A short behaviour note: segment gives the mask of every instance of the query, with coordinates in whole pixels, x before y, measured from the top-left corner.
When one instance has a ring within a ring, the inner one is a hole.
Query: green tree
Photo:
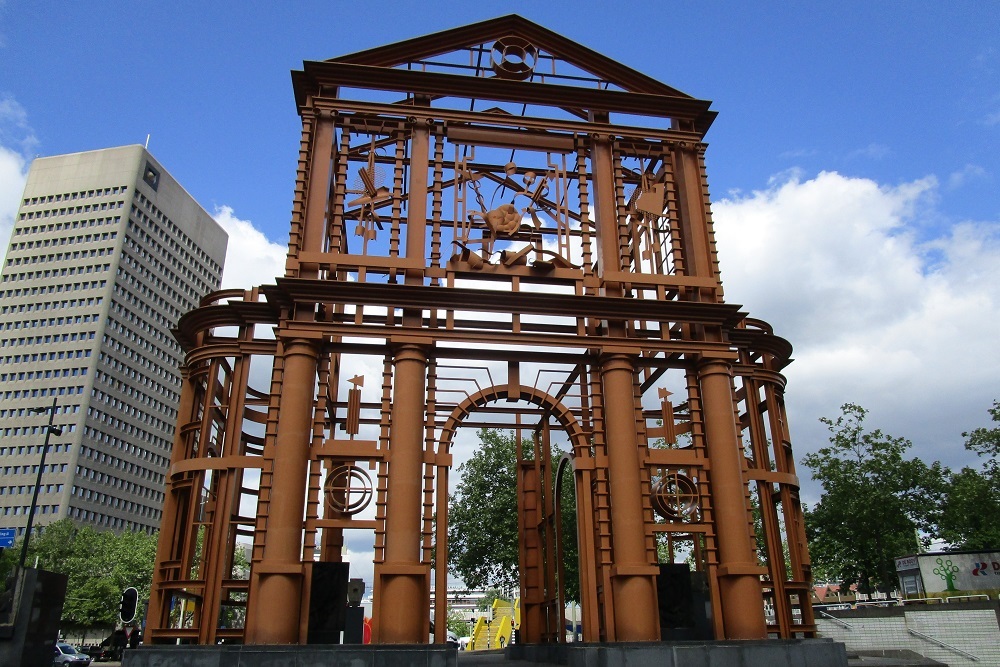
[[[478,435],[481,445],[474,455],[458,467],[460,480],[449,503],[448,534],[449,547],[448,562],[451,569],[471,588],[495,587],[506,591],[515,590],[519,587],[518,569],[519,565],[518,538],[516,452],[516,441],[513,434],[491,429],[479,429]]]
[[[996,458],[1000,453],[1000,425],[990,428],[978,428],[962,434],[966,439],[965,447],[983,456],[989,456],[994,458],[987,464],[996,468]],[[993,422],[1000,422],[1000,401],[994,401],[993,407],[988,410]]]
[[[131,585],[138,590],[140,603],[148,599],[156,548],[156,536],[138,532],[98,532],[89,526],[77,527],[71,519],[64,519],[46,526],[40,534],[33,535],[29,545],[27,564],[33,565],[37,556],[39,568],[65,574],[68,578],[66,598],[63,609],[62,621],[67,624],[83,627],[98,625],[113,625],[117,622],[121,592]],[[15,549],[6,550],[0,564],[0,576],[5,577],[8,571],[16,566],[16,556],[10,558],[7,552],[20,553],[20,546],[15,544]]]
[[[955,549],[973,551],[991,551],[1000,547],[1000,524],[996,521],[1000,513],[1000,496],[995,479],[990,475],[975,469],[967,467],[950,476],[946,495],[943,500],[938,526],[937,536],[946,541]]]
[[[938,536],[950,543],[956,550],[987,551],[1000,548],[1000,526],[995,519],[1000,513],[1000,472],[996,458],[1000,453],[1000,425],[992,428],[980,428],[962,434],[965,439],[965,448],[975,452],[985,459],[981,469],[967,467],[951,476],[938,523]],[[994,422],[1000,422],[1000,403],[995,401],[989,412]]]
[[[830,445],[804,457],[802,462],[813,471],[813,478],[821,483],[823,491],[820,501],[808,512],[807,525],[810,553],[816,570],[847,585],[857,583],[862,591],[889,590],[897,585],[894,563],[896,557],[918,551],[917,530],[930,528],[943,489],[946,472],[937,462],[929,466],[918,459],[908,459],[903,456],[912,444],[906,439],[866,429],[864,424],[868,411],[856,404],[845,404],[836,420],[821,418],[830,432]]]

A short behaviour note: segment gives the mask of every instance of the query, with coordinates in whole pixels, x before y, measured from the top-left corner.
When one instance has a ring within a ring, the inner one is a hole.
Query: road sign
[[[16,528],[2,528],[0,531],[0,548],[12,547],[16,536]]]

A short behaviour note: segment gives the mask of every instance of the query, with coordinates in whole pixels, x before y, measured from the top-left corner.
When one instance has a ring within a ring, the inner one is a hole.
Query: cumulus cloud
[[[806,181],[794,176],[751,194],[718,201],[713,208],[727,300],[743,304],[750,314],[769,322],[796,347],[796,361],[785,370],[789,380],[787,401],[798,457],[825,444],[828,434],[817,421],[820,416],[837,416],[841,404],[854,401],[870,409],[872,426],[914,441],[913,455],[958,466],[973,459],[963,448],[960,433],[986,422],[986,410],[1000,394],[1000,362],[996,353],[995,323],[1000,320],[1000,223],[962,223],[938,230],[928,241],[924,215],[934,207],[939,184],[931,177],[888,188],[870,180],[826,172]]]
[[[981,166],[972,164],[968,164],[962,169],[951,173],[948,178],[947,184],[948,190],[954,190],[960,188],[970,180],[975,180],[987,178],[989,176],[986,170]]]
[[[37,140],[28,120],[28,115],[24,108],[10,95],[0,96],[0,253],[6,254],[13,225],[27,178],[28,164],[28,157],[37,144]]]
[[[27,163],[24,157],[15,151],[0,145],[0,251],[5,255],[19,205],[21,196],[24,190],[27,174]]]
[[[215,207],[213,218],[230,234],[222,282],[222,289],[240,288],[249,289],[258,285],[275,282],[275,278],[284,275],[284,270],[287,247],[271,241],[249,221],[237,218],[231,206],[224,205]]]

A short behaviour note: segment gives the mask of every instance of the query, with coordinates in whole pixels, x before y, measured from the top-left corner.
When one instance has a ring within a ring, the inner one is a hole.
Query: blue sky
[[[146,141],[157,159],[231,232],[231,261],[225,282],[233,287],[267,282],[279,268],[287,233],[300,126],[293,102],[289,72],[308,60],[323,59],[508,13],[517,13],[694,96],[712,100],[719,116],[709,133],[708,169],[727,295],[794,343],[797,360],[788,370],[792,435],[799,456],[823,445],[826,435],[817,421],[850,400],[870,408],[872,425],[914,440],[914,454],[958,466],[975,460],[961,448],[961,432],[987,423],[986,409],[1000,394],[997,336],[1000,303],[1000,2],[696,2],[456,3],[296,2],[204,3],[0,1],[0,234],[5,245],[30,158]]]

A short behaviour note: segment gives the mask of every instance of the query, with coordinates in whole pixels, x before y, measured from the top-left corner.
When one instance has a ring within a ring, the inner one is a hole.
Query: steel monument
[[[461,427],[500,425],[517,433],[522,642],[562,641],[564,593],[561,480],[572,481],[584,640],[595,642],[656,641],[665,635],[663,567],[688,563],[705,590],[710,635],[717,639],[814,637],[808,555],[783,394],[791,345],[725,299],[709,204],[704,139],[715,117],[709,102],[691,97],[518,16],[508,16],[319,62],[308,62],[291,76],[302,128],[285,274],[272,284],[212,294],[181,320],[175,333],[185,349],[184,378],[145,635],[146,644],[303,644],[309,642],[324,569],[345,559],[345,545],[354,534],[370,535],[374,573],[373,642],[385,644],[427,644],[432,617],[446,617],[448,484],[453,445]],[[236,571],[241,545],[248,545],[249,576]],[[434,641],[445,642],[445,623],[438,623]]]

